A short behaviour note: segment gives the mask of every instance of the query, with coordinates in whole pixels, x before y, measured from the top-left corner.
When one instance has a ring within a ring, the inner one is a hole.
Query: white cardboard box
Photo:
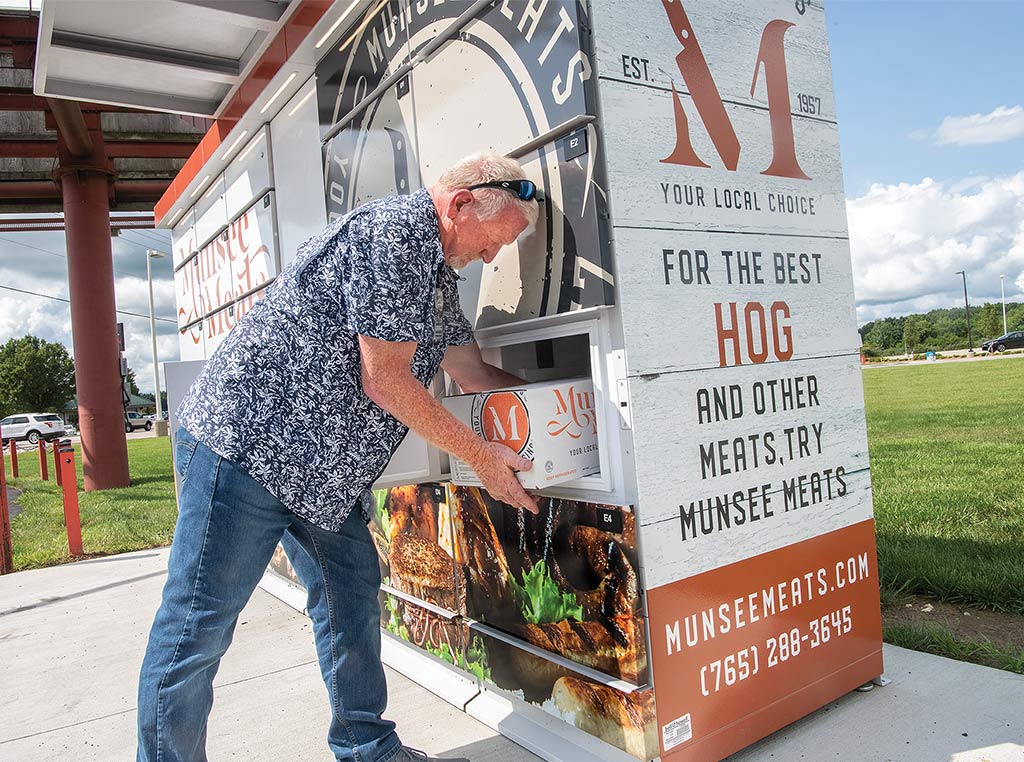
[[[600,469],[593,383],[590,378],[577,378],[444,398],[443,405],[485,440],[501,442],[534,463],[533,470],[518,473],[519,480],[526,489],[538,489],[598,473]],[[452,482],[460,485],[481,486],[477,476],[466,463],[453,456],[451,460]]]

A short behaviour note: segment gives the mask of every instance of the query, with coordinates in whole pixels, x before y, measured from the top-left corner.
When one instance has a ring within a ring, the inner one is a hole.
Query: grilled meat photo
[[[568,533],[568,553],[560,554],[557,560],[556,577],[575,593],[583,608],[586,619],[607,618],[633,615],[639,603],[638,580],[635,570],[618,542],[607,533],[590,526],[576,526]],[[578,561],[582,564],[588,575],[597,580],[597,585],[589,589],[574,585],[565,576],[567,564]]]
[[[454,560],[438,545],[411,534],[397,534],[392,539],[388,556],[391,573],[391,584],[396,589],[456,613],[464,611],[465,587],[456,583],[456,568]]]
[[[411,534],[435,543],[439,537],[436,513],[436,506],[433,499],[433,487],[429,485],[410,485],[389,489],[385,507],[390,517],[390,541],[398,534]]]
[[[604,621],[583,621],[569,620],[539,625],[524,625],[518,628],[518,635],[530,644],[572,660],[577,663],[630,682],[641,684],[646,681],[646,652],[643,641],[643,626],[640,617],[621,616]]]
[[[556,707],[571,718],[578,728],[641,759],[650,759],[657,756],[659,751],[655,719],[653,691],[648,690],[627,694],[609,687],[571,676],[557,680],[552,694]]]
[[[455,528],[456,548],[456,558],[465,570],[475,615],[488,617],[491,621],[506,619],[515,611],[509,586],[510,571],[503,548],[478,490],[473,488],[456,487],[452,515]]]

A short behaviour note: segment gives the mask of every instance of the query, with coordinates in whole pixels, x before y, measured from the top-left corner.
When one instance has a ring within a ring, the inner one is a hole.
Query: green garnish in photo
[[[387,631],[407,641],[411,639],[407,628],[402,622],[398,612],[398,604],[396,598],[388,593],[386,600],[386,607],[390,614],[389,620],[385,626]]]
[[[482,681],[492,682],[491,673],[488,660],[488,655],[482,639],[478,636],[474,636],[469,647],[467,648],[465,658],[465,669]]]
[[[510,579],[514,597],[526,622],[532,624],[543,624],[572,619],[582,621],[583,617],[582,607],[574,594],[562,592],[551,577],[545,563],[541,560],[528,571],[523,573],[523,581],[520,585],[514,578]]]
[[[454,655],[448,643],[446,642],[435,648],[429,642],[424,644],[425,650],[439,658],[453,665],[456,663]]]
[[[377,521],[386,539],[390,540],[390,515],[384,508],[387,496],[387,490],[383,489],[373,490],[373,494],[376,502],[376,513]]]

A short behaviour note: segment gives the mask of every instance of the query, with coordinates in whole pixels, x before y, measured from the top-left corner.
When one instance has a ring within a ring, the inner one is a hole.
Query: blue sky
[[[863,194],[871,183],[915,182],[927,176],[937,179],[958,180],[973,174],[995,175],[1022,167],[1024,140],[972,146],[940,145],[912,137],[915,133],[934,131],[948,115],[988,114],[998,107],[1019,105],[1024,97],[1024,2],[906,2],[854,0],[837,0],[826,4],[826,10],[847,194],[854,197]]]
[[[1005,275],[1007,300],[1024,301],[1024,41],[1024,2],[825,0],[835,86],[859,321],[963,304],[959,269],[967,270],[972,303],[999,300],[1001,275]],[[67,298],[63,235],[55,233],[10,234],[0,239],[0,283]],[[72,346],[67,303],[0,291],[0,342],[29,332]],[[145,249],[169,238],[166,231],[128,232],[113,242],[118,309],[148,314],[148,293],[145,287]],[[148,320],[125,316],[129,359],[143,389],[152,388]],[[155,268],[157,314],[174,315],[174,294],[169,261],[163,259]],[[177,358],[177,339],[173,324],[159,323],[160,358]]]
[[[919,2],[834,0],[825,3],[836,97],[858,305],[858,320],[954,305],[960,285],[955,270],[967,269],[972,302],[1000,299],[1000,274],[1004,274],[1007,300],[1024,298],[1024,50],[1020,37],[1024,27],[1024,2]]]

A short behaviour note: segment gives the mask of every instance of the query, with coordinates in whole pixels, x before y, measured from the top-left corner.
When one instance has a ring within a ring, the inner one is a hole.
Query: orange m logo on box
[[[701,118],[724,165],[731,171],[736,171],[741,147],[705,58],[697,41],[694,31],[680,0],[662,0],[671,26],[682,47],[675,60]],[[765,74],[773,148],[773,162],[760,174],[810,180],[797,163],[784,46],[784,34],[794,23],[776,19],[764,26],[750,91],[752,98],[762,64]],[[676,132],[676,148],[662,163],[710,168],[696,153],[691,142],[687,116],[673,82],[672,87]]]

